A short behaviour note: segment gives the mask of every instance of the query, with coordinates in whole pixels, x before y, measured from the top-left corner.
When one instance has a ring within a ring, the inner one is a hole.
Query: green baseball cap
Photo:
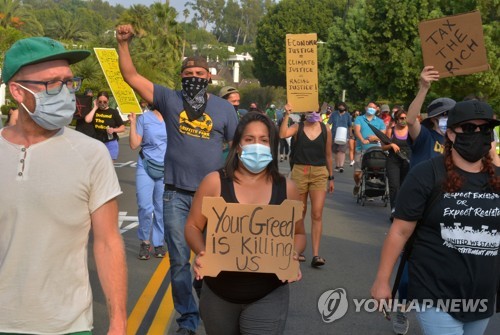
[[[90,51],[84,50],[66,50],[64,46],[59,42],[47,37],[32,37],[19,40],[13,44],[9,50],[5,53],[4,62],[2,72],[2,81],[6,83],[24,66],[54,60],[67,60],[71,64],[77,63],[90,55]]]
[[[224,86],[226,87],[222,87],[219,93],[219,97],[223,98],[228,95],[234,93],[239,93],[239,92],[235,87],[229,86]]]

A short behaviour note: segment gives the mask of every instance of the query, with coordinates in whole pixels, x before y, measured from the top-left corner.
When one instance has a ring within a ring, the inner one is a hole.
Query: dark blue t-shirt
[[[183,106],[182,95],[180,91],[175,91],[159,85],[154,84],[154,104],[162,114],[166,125],[168,136],[168,149],[165,157],[165,175],[164,182],[186,191],[196,191],[200,182],[209,173],[217,170],[223,166],[222,153],[223,141],[232,141],[238,122],[233,106],[229,102],[214,95],[209,95],[205,111],[201,117],[193,121],[189,121]]]
[[[417,138],[412,142],[410,138],[408,140],[411,146],[412,154],[410,164],[410,168],[412,168],[419,163],[429,159],[435,157],[442,155],[444,151],[444,136],[432,129],[430,129],[422,125],[420,132]]]

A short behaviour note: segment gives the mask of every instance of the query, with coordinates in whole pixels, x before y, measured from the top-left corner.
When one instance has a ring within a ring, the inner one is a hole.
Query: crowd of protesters
[[[426,107],[427,118],[421,118],[421,111],[432,82],[440,78],[431,65],[423,68],[416,97],[406,110],[403,105],[369,101],[363,109],[350,111],[346,102],[303,113],[299,122],[292,122],[293,105],[286,103],[281,110],[272,101],[264,112],[253,102],[244,116],[239,111],[240,93],[236,87],[226,86],[216,95],[206,92],[212,77],[206,59],[196,56],[183,59],[180,72],[181,90],[177,91],[152,82],[136,70],[128,47],[134,34],[131,24],[116,27],[120,71],[127,82],[141,98],[142,116],[129,115],[130,127],[129,144],[132,149],[140,148],[136,178],[139,221],[140,259],[169,257],[171,287],[179,334],[195,334],[202,317],[209,334],[265,333],[282,335],[287,317],[291,280],[282,282],[274,275],[223,271],[216,277],[202,277],[200,269],[205,252],[204,231],[207,223],[201,204],[204,196],[222,196],[227,202],[277,206],[287,199],[302,201],[303,211],[294,224],[294,262],[305,261],[306,241],[304,223],[310,203],[312,252],[311,266],[317,268],[327,265],[320,251],[325,198],[334,191],[335,173],[343,173],[349,164],[353,171],[353,195],[358,197],[365,187],[363,156],[375,148],[385,154],[384,178],[390,204],[390,227],[371,294],[379,303],[395,298],[388,282],[399,257],[402,276],[398,282],[399,299],[432,300],[457,298],[488,299],[484,312],[447,312],[432,307],[418,312],[419,324],[426,335],[442,334],[444,328],[455,328],[453,334],[483,334],[494,311],[500,283],[500,244],[497,237],[487,253],[478,254],[458,245],[465,239],[475,246],[490,241],[482,235],[498,236],[498,215],[483,215],[480,222],[470,215],[460,215],[469,235],[451,219],[443,219],[443,212],[453,207],[459,212],[459,200],[468,201],[473,206],[491,214],[500,207],[499,186],[498,125],[493,109],[488,104],[473,97],[457,102],[445,96],[434,100]],[[76,108],[74,93],[81,87],[81,79],[73,76],[69,65],[87,58],[89,51],[67,51],[62,44],[47,38],[27,38],[17,42],[6,52],[2,78],[19,107],[11,110],[4,128],[0,130],[1,177],[0,197],[4,205],[0,211],[0,300],[0,333],[91,334],[92,322],[86,255],[88,232],[92,229],[98,271],[110,312],[110,334],[125,334],[126,269],[123,244],[116,227],[117,211],[116,197],[121,193],[111,162],[119,157],[118,134],[126,130],[121,114],[109,105],[109,93],[85,91],[91,102],[90,108],[76,122],[79,133],[67,128]],[[405,334],[409,328],[404,306],[394,319],[394,333]],[[199,309],[193,293],[190,256],[192,250],[196,255],[194,263],[195,283],[201,296]],[[31,242],[35,233],[37,256],[32,258],[22,247]],[[278,163],[287,160],[291,166],[289,179],[280,173]],[[61,208],[76,208],[74,217],[67,221]],[[77,293],[82,304],[65,306]],[[48,187],[56,198],[42,199]],[[41,220],[45,222],[43,233],[35,223]],[[19,281],[15,274],[21,271],[27,280]],[[72,262],[64,259],[70,249]],[[56,172],[46,180],[47,170]],[[29,206],[43,199],[42,206]],[[33,291],[51,294],[35,296]],[[38,50],[26,56],[27,50]]]

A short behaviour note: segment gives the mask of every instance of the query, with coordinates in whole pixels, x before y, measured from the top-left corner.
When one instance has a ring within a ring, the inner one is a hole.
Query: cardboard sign
[[[433,66],[439,73],[441,78],[445,77],[470,74],[477,72],[485,71],[489,69],[484,42],[481,17],[479,11],[478,11],[426,21],[419,23],[419,33],[421,41],[423,57],[425,66]]]
[[[203,197],[202,212],[208,219],[206,230],[206,246],[205,255],[199,259],[202,264],[201,273],[204,276],[216,277],[221,271],[232,271],[266,273],[275,273],[280,280],[290,280],[298,278],[299,262],[293,259],[294,253],[294,236],[296,222],[301,219],[303,206],[301,201],[286,200],[280,205],[256,205],[232,203],[226,203],[222,197]]]
[[[125,82],[120,71],[118,63],[118,54],[114,48],[94,48],[95,53],[102,69],[105,75],[106,79],[115,99],[122,114],[137,113],[143,113],[132,88]]]
[[[286,34],[286,70],[287,92],[287,101],[293,106],[293,112],[299,112],[318,111],[319,106],[318,93],[318,78],[317,55],[317,33],[309,34]]]

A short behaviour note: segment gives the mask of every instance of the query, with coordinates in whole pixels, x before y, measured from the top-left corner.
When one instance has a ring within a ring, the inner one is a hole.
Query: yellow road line
[[[147,334],[152,335],[164,334],[167,327],[168,323],[171,318],[171,315],[174,311],[174,307],[172,295],[172,287],[173,286],[169,285],[168,289],[162,300],[151,326]]]
[[[127,335],[136,335],[139,328],[151,304],[168,272],[170,265],[168,257],[165,257],[158,266],[137,302],[128,319],[127,328]],[[168,288],[155,314],[155,316],[147,334],[150,335],[164,334],[173,314],[175,311],[173,302],[171,285],[169,284]],[[190,262],[192,263],[195,254],[191,252]]]
[[[139,298],[130,315],[128,319],[127,330],[127,335],[135,335],[151,304],[168,271],[170,266],[168,257],[164,257],[153,274],[151,278],[143,292]],[[168,291],[171,291],[170,286]]]

